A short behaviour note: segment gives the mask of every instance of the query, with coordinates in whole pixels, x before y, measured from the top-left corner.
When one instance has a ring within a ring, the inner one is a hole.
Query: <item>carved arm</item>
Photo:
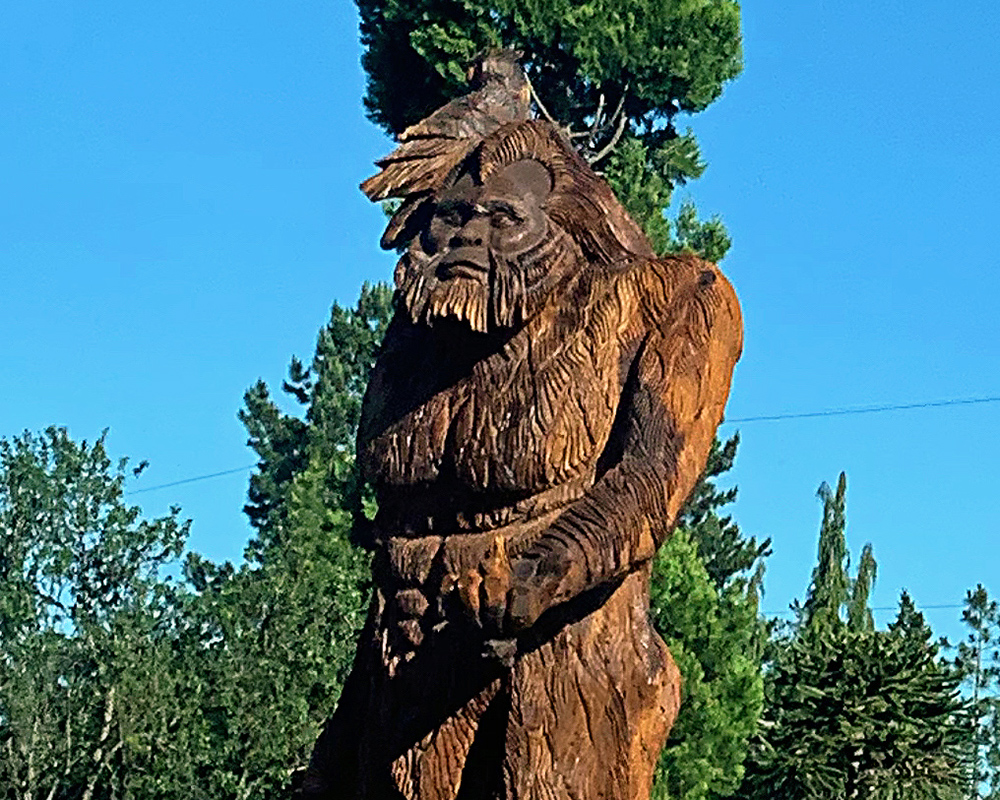
[[[732,372],[742,348],[742,322],[736,297],[727,280],[713,267],[702,271],[675,301],[662,325],[648,333],[631,367],[614,430],[601,466],[605,470],[585,496],[567,509],[533,547],[510,565],[510,587],[505,600],[504,631],[515,632],[533,624],[543,612],[589,589],[623,576],[649,560],[675,524],[677,514],[702,472],[728,396]]]

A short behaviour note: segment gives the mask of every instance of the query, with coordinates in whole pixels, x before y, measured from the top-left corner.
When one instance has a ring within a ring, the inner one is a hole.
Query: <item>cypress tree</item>
[[[816,563],[804,605],[794,607],[799,613],[791,634],[774,643],[766,673],[766,698],[760,729],[752,742],[744,781],[737,795],[745,800],[825,798],[959,798],[969,779],[969,727],[965,704],[958,694],[959,675],[940,658],[930,630],[907,593],[902,594],[898,616],[887,631],[875,631],[868,602],[877,570],[870,544],[865,546],[853,579],[850,574],[846,535],[846,478],[842,473],[835,491],[823,484],[818,493],[824,504]]]

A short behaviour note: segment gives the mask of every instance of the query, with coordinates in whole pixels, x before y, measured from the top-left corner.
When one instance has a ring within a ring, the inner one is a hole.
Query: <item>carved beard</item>
[[[517,329],[537,311],[562,280],[570,276],[582,261],[580,250],[564,230],[550,222],[548,233],[535,248],[513,257],[506,258],[491,250],[489,254],[490,266],[488,280],[484,281],[468,278],[438,279],[436,271],[442,256],[429,256],[415,243],[398,263],[395,276],[399,297],[412,322],[432,325],[436,319],[451,318],[466,324],[475,332],[486,333],[499,329]]]

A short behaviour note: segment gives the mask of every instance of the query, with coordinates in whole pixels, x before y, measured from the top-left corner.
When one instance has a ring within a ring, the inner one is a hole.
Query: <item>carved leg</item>
[[[520,658],[514,671],[506,754],[507,800],[648,800],[655,764],[680,705],[680,675],[665,645],[647,620],[646,574],[638,573],[629,576],[601,608],[563,629],[555,637]]]

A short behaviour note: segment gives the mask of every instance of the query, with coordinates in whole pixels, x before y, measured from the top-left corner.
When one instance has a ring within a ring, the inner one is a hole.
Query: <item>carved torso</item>
[[[384,246],[409,245],[396,270],[397,309],[366,392],[358,434],[358,462],[379,503],[372,531],[374,597],[351,676],[316,750],[306,780],[309,798],[440,800],[638,800],[648,797],[654,765],[680,702],[680,674],[647,618],[650,563],[706,463],[741,348],[741,321],[737,297],[716,267],[688,254],[656,259],[648,242],[605,184],[549,124],[534,120],[502,125],[476,144],[418,126],[366,187],[371,196],[404,198],[383,239]]]
[[[381,524],[396,530],[382,530],[385,535],[420,535],[431,527],[444,534],[467,529],[485,530],[511,521],[516,508],[535,508],[537,514],[578,497],[594,480],[613,427],[630,364],[642,335],[639,291],[647,264],[581,276],[562,301],[543,310],[517,333],[491,351],[482,337],[452,336],[446,325],[430,328],[397,320],[387,337],[386,347],[372,374],[358,443],[365,477],[374,484],[382,508]],[[553,501],[532,506],[530,500],[548,497]]]

